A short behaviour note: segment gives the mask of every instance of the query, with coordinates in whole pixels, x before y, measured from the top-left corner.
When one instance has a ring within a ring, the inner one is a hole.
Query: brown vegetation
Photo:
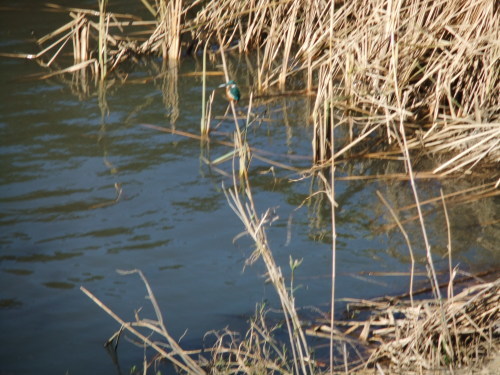
[[[72,21],[36,41],[42,50],[36,54],[15,56],[37,59],[44,66],[51,67],[67,45],[72,45],[73,65],[54,71],[48,75],[91,70],[93,77],[104,79],[121,63],[135,56],[158,54],[171,62],[180,59],[182,47],[190,54],[210,44],[242,53],[256,52],[258,61],[257,72],[252,83],[254,92],[263,92],[275,85],[285,92],[289,88],[303,88],[307,93],[316,95],[315,105],[311,114],[316,129],[313,154],[317,163],[324,163],[331,159],[331,127],[348,126],[352,143],[341,148],[333,157],[337,158],[368,138],[376,135],[384,138],[384,145],[402,150],[404,132],[409,150],[423,147],[427,153],[447,155],[433,171],[440,175],[495,164],[500,160],[500,26],[500,12],[496,0],[406,0],[392,1],[382,0],[324,1],[289,0],[273,1],[262,0],[174,1],[141,1],[154,19],[145,21],[134,15],[109,12],[106,0],[99,0],[99,11],[48,5],[52,11],[68,11]]]

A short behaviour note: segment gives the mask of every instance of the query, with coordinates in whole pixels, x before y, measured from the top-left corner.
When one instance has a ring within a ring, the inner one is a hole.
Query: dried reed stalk
[[[175,339],[171,337],[165,326],[159,306],[147,280],[140,270],[133,270],[129,271],[118,271],[121,275],[139,274],[146,287],[148,295],[155,312],[156,320],[138,318],[140,317],[136,314],[136,322],[126,322],[117,315],[89,291],[83,287],[79,287],[87,296],[121,325],[120,330],[112,336],[112,340],[120,335],[122,330],[126,330],[143,342],[145,346],[150,347],[156,351],[160,357],[168,360],[187,373],[201,375],[207,374],[196,361],[195,361],[180,347]],[[162,345],[150,338],[153,333],[160,335],[165,341]],[[146,335],[142,333],[136,328],[147,329],[150,333]],[[145,367],[144,371],[148,370]]]
[[[107,74],[108,63],[107,38],[108,33],[109,29],[109,15],[106,15],[107,0],[99,0],[99,28],[98,51],[99,73],[98,75],[103,82]]]
[[[376,193],[379,198],[383,203],[389,211],[404,237],[408,248],[411,260],[410,280],[409,293],[412,308],[414,303],[413,298],[413,288],[415,268],[415,259],[412,246],[411,247],[411,242],[407,233],[396,214],[392,208],[386,200],[378,190]]]
[[[271,219],[269,209],[261,217],[256,210],[247,173],[239,173],[239,183],[235,172],[233,172],[233,189],[225,189],[225,193],[230,206],[245,226],[245,233],[249,235],[254,241],[256,249],[247,261],[248,265],[254,263],[257,259],[262,258],[266,267],[268,277],[279,296],[288,332],[288,336],[292,353],[295,374],[313,374],[310,359],[310,353],[307,341],[299,318],[296,310],[294,298],[292,293],[286,286],[280,267],[276,264],[268,243],[265,228],[266,223]],[[242,152],[249,149],[243,146],[245,141],[241,137],[241,133],[234,133],[238,138],[234,141],[238,146],[236,150],[239,150],[240,158],[242,158]],[[248,160],[248,156],[243,156],[243,160]],[[241,190],[244,193],[243,198],[240,194]]]

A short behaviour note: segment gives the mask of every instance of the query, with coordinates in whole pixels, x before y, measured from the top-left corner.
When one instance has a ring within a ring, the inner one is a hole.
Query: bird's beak
[[[228,84],[224,83],[218,86],[220,88],[228,86],[226,85]]]

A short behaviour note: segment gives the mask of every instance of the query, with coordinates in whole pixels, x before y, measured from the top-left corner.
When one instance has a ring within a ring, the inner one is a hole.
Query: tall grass
[[[245,233],[251,237],[255,244],[256,248],[249,260],[250,265],[261,257],[267,269],[267,276],[274,287],[279,297],[285,320],[293,359],[294,373],[299,374],[313,374],[310,349],[300,320],[297,312],[292,288],[287,288],[281,269],[276,263],[267,240],[266,225],[272,219],[270,209],[261,214],[256,210],[247,173],[242,173],[240,168],[239,181],[236,177],[237,173],[233,171],[233,189],[226,190],[226,196],[232,209],[245,227]],[[249,157],[245,154],[249,150],[241,136],[240,132],[235,132],[236,139],[235,144],[239,151],[239,159],[247,161]]]
[[[302,0],[222,0],[209,2],[155,1],[141,0],[155,20],[145,22],[136,16],[111,12],[106,9],[106,0],[99,0],[99,11],[66,8],[74,19],[38,41],[39,45],[51,44],[34,55],[3,54],[11,56],[35,58],[49,66],[71,40],[73,45],[74,64],[53,74],[61,74],[89,68],[102,79],[124,61],[135,55],[159,54],[168,62],[180,59],[183,39],[191,46],[186,51],[194,52],[208,45],[220,46],[222,51],[257,52],[258,66],[252,85],[260,92],[275,86],[284,91],[299,86],[317,96],[313,114],[321,113],[325,102],[340,112],[359,117],[348,121],[351,140],[372,133],[385,137],[385,144],[401,146],[401,130],[405,131],[409,150],[423,146],[431,153],[451,155],[435,168],[435,173],[452,173],[463,170],[471,170],[485,163],[494,163],[500,161],[500,144],[497,130],[500,119],[500,13],[497,0],[354,0],[350,1]],[[323,151],[313,153],[317,162],[325,162],[332,156],[328,152],[327,122],[317,116],[314,125],[318,140],[314,145]],[[97,53],[93,53],[95,46],[92,40],[98,40]],[[46,5],[59,11],[64,8]],[[326,90],[333,83],[335,90]]]
[[[228,36],[227,45],[235,41],[240,52],[258,51],[260,67],[256,86],[260,91],[275,85],[284,90],[295,83],[297,72],[305,71],[307,75],[305,87],[310,89],[312,81],[317,83],[316,114],[325,102],[358,114],[369,113],[366,119],[355,124],[354,135],[362,135],[375,126],[380,134],[383,126],[388,144],[401,142],[401,130],[409,131],[408,123],[414,123],[421,132],[407,134],[409,148],[424,143],[430,152],[454,151],[460,147],[462,152],[435,171],[450,173],[458,169],[475,167],[481,161],[498,161],[500,157],[499,137],[487,125],[497,128],[500,120],[500,59],[499,30],[500,14],[496,0],[437,0],[354,0],[349,2],[289,0],[269,2],[262,0],[246,1],[222,0],[207,4],[190,24],[196,25],[196,36],[201,41],[218,32]],[[328,149],[327,131],[320,129],[326,122],[316,121],[316,134],[323,134],[323,139],[315,145]],[[326,97],[330,83],[335,81],[336,93],[331,97]]]
[[[135,15],[119,13],[108,11],[108,0],[96,0],[98,10],[64,7],[53,4],[46,4],[47,11],[67,11],[73,20],[36,41],[41,46],[41,51],[36,54],[2,54],[9,57],[36,59],[44,66],[51,67],[53,62],[70,42],[72,46],[73,65],[50,73],[54,75],[69,73],[90,68],[94,77],[102,80],[120,64],[135,55],[161,54],[165,61],[178,61],[180,57],[181,45],[181,24],[183,12],[182,0],[169,1],[165,0],[155,1],[153,5],[146,0],[141,1],[154,17],[153,21],[145,21]],[[45,47],[44,43],[51,43]]]

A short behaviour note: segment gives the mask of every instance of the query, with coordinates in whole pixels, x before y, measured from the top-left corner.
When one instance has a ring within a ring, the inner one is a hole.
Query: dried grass
[[[289,345],[292,354],[293,374],[312,374],[311,355],[304,331],[296,309],[293,288],[286,285],[281,269],[276,263],[269,246],[265,228],[272,219],[270,209],[261,215],[257,211],[254,202],[247,171],[248,167],[248,162],[251,158],[249,146],[239,130],[238,124],[236,122],[235,141],[235,151],[234,155],[238,157],[239,165],[239,172],[237,174],[233,165],[233,188],[224,191],[230,206],[246,228],[244,234],[248,235],[254,242],[256,249],[248,259],[247,263],[252,264],[261,258],[265,264],[268,279],[272,283],[279,298],[288,333]]]
[[[114,344],[116,346],[124,330],[128,332],[141,341],[145,346],[150,347],[158,353],[160,359],[166,359],[183,371],[190,374],[202,375],[206,373],[198,363],[191,358],[190,354],[182,349],[174,338],[170,335],[165,326],[159,306],[147,280],[140,270],[132,270],[130,271],[117,271],[123,275],[138,274],[141,278],[145,286],[150,300],[156,316],[156,319],[141,318],[138,311],[135,315],[136,320],[133,322],[126,322],[117,315],[89,291],[83,287],[80,288],[87,296],[116,321],[120,324],[120,328],[108,341],[106,345]],[[153,338],[153,334],[160,338]],[[146,330],[147,334],[141,333]],[[143,371],[147,371],[146,367]]]
[[[493,0],[455,1],[406,0],[392,1],[380,0],[339,2],[294,0],[272,1],[257,0],[249,1],[223,0],[207,4],[190,23],[195,40],[203,41],[218,33],[226,35],[225,49],[235,44],[241,53],[258,49],[259,63],[255,86],[259,92],[277,84],[282,90],[294,83],[299,72],[306,72],[306,87],[311,90],[311,84],[317,76],[316,104],[312,115],[321,114],[324,104],[338,108],[350,108],[344,114],[365,113],[370,114],[356,126],[349,124],[349,131],[361,137],[372,131],[385,129],[386,143],[399,142],[402,136],[398,124],[403,120],[405,133],[410,131],[407,121],[416,123],[421,132],[407,134],[409,150],[423,147],[431,153],[459,152],[437,168],[435,172],[449,173],[472,169],[483,161],[497,163],[500,159],[500,147],[497,130],[500,111],[500,36],[498,4]],[[328,149],[329,140],[327,136],[330,122],[318,115],[315,125],[319,140],[312,147]],[[330,158],[327,152],[313,150],[317,162],[325,162]],[[337,91],[333,94],[327,88],[333,81]]]
[[[256,51],[258,64],[252,85],[259,93],[276,85],[282,92],[300,86],[317,95],[313,111],[316,138],[313,153],[316,162],[325,164],[330,158],[328,133],[333,119],[321,117],[334,108],[349,120],[336,122],[336,127],[347,126],[351,143],[339,148],[347,150],[357,143],[363,144],[367,137],[382,136],[386,145],[400,145],[403,137],[407,137],[407,146],[410,151],[423,148],[429,153],[447,155],[446,160],[434,168],[435,173],[445,174],[470,171],[480,166],[496,164],[500,161],[499,123],[500,117],[500,13],[496,0],[369,0],[337,1],[315,0],[223,0],[207,2],[155,1],[141,0],[153,17],[154,21],[144,21],[132,15],[108,12],[105,0],[99,0],[100,11],[49,5],[51,10],[68,11],[73,20],[38,41],[42,49],[38,54],[24,55],[4,54],[40,60],[44,66],[51,67],[69,43],[73,46],[73,66],[51,73],[61,74],[90,67],[94,76],[103,79],[121,63],[135,55],[160,54],[165,60],[176,61],[180,58],[182,36],[191,37],[186,50],[192,52],[209,45],[219,46],[221,52],[235,50],[244,53]]]
[[[484,283],[470,287],[445,301],[441,307],[436,300],[419,301],[413,307],[407,302],[388,303],[384,306],[371,306],[371,316],[369,321],[370,341],[381,343],[368,360],[368,365],[383,363],[389,370],[417,372],[424,370],[448,368],[477,367],[500,350],[500,279],[490,283]],[[399,314],[403,319],[394,318]]]
[[[275,338],[275,332],[280,329],[278,325],[269,328],[264,307],[261,306],[249,323],[249,329],[242,339],[238,333],[232,332],[227,329],[221,332],[211,332],[218,339],[210,352],[212,353],[208,366],[211,374],[236,374],[240,373],[251,374],[293,374],[286,348],[281,345]]]
[[[356,360],[349,364],[349,374],[375,367],[388,373],[432,373],[445,370],[455,371],[459,369],[480,369],[500,352],[500,278],[492,282],[481,282],[465,288],[458,295],[452,295],[441,304],[438,300],[406,300],[406,296],[377,298],[373,300],[349,300],[347,307],[348,311],[363,314],[363,318],[336,322],[335,334],[338,339],[349,340],[358,344],[365,356],[360,363]],[[330,324],[321,324],[308,330],[307,334],[318,337],[329,338],[332,329]],[[427,288],[417,293],[429,292],[432,288]]]
[[[142,2],[148,5],[148,9],[154,13],[155,21],[145,21],[134,15],[111,12],[107,10],[107,0],[98,0],[98,11],[78,8],[67,8],[52,4],[46,4],[47,10],[52,11],[67,12],[73,20],[36,41],[42,50],[36,54],[8,54],[4,56],[32,59],[36,59],[42,66],[50,68],[68,44],[72,46],[73,65],[62,69],[53,69],[51,76],[82,70],[90,67],[92,76],[102,80],[119,65],[133,56],[155,54],[161,53],[165,60],[176,61],[180,58],[181,21],[183,12],[181,0],[169,1],[156,1],[153,6],[146,1]]]

